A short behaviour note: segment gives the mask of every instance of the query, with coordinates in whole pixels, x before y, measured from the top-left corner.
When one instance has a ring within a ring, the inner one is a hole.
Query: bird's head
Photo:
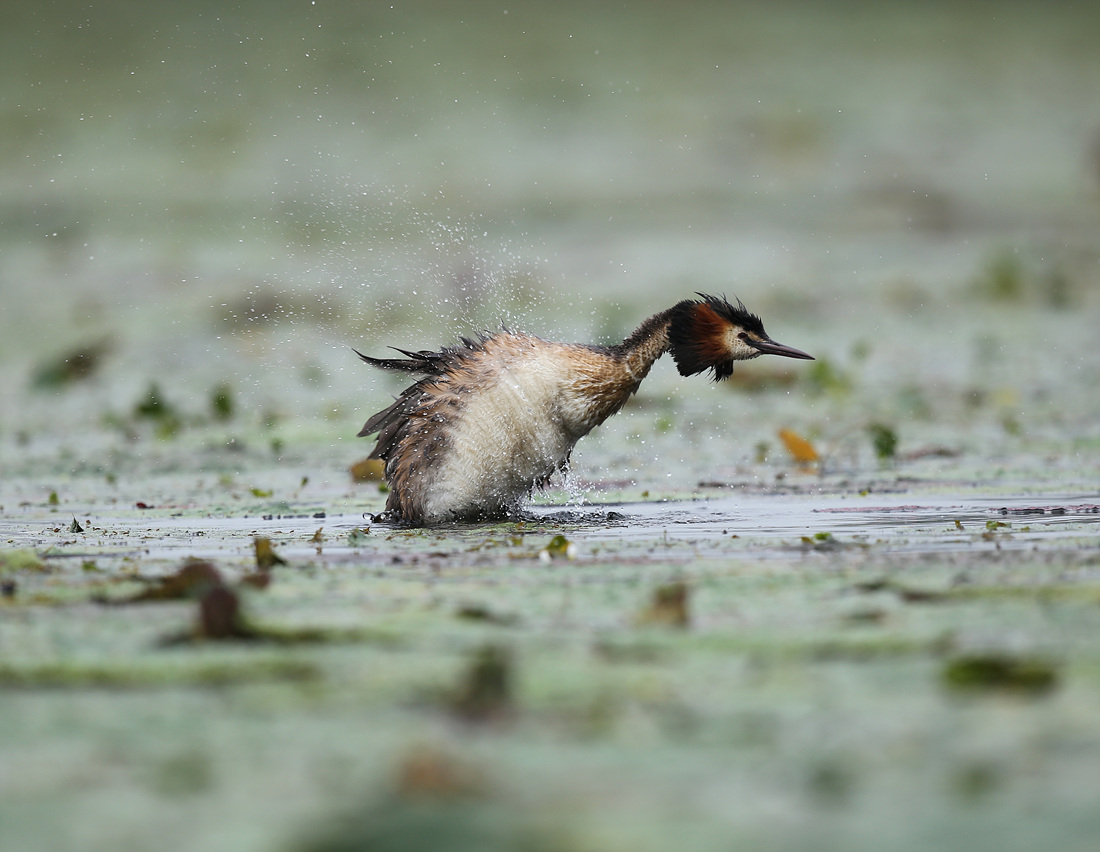
[[[759,317],[753,314],[738,300],[735,306],[726,300],[700,293],[701,300],[686,300],[672,307],[668,332],[669,348],[681,375],[694,375],[712,368],[715,381],[726,378],[732,374],[734,361],[753,359],[765,353],[800,359],[814,360],[813,356],[799,350],[775,342],[767,334]]]

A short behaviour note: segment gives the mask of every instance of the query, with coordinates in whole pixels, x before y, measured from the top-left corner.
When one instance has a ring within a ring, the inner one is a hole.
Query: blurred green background
[[[804,391],[845,385],[852,393],[835,409],[801,392],[779,419],[818,433],[849,411],[943,426],[990,425],[979,443],[991,447],[1009,432],[1095,440],[1100,353],[1096,335],[1100,193],[1100,57],[1095,48],[1100,12],[1074,3],[360,3],[308,1],[271,3],[7,3],[0,12],[0,355],[4,371],[0,440],[5,464],[30,473],[64,453],[59,474],[81,463],[118,468],[131,444],[118,424],[155,393],[197,423],[221,388],[231,396],[243,431],[282,424],[278,443],[345,458],[367,447],[339,445],[395,388],[357,363],[349,348],[432,347],[503,321],[550,337],[604,342],[620,339],[646,315],[698,290],[739,296],[763,316],[772,336],[818,354],[824,363],[797,375]],[[684,385],[663,365],[652,381],[657,397],[700,396],[699,417],[729,424],[738,406]],[[775,424],[737,423],[744,456]],[[74,378],[61,365],[92,353]]]

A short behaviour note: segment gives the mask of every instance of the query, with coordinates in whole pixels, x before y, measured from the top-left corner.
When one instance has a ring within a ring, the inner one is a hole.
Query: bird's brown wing
[[[484,335],[476,339],[461,338],[462,346],[444,348],[438,352],[424,350],[413,352],[391,347],[407,357],[403,359],[377,359],[355,351],[364,362],[387,370],[424,375],[425,377],[404,390],[390,406],[370,417],[357,436],[364,437],[379,432],[377,443],[369,458],[388,460],[410,420],[428,416],[429,410],[428,400],[436,396],[441,385],[437,380],[484,351],[484,343],[490,336]]]
[[[369,457],[373,458],[388,459],[390,452],[397,440],[402,426],[411,417],[415,416],[417,410],[422,404],[423,393],[422,382],[418,382],[405,390],[396,399],[392,405],[370,417],[356,437],[364,437],[379,432],[376,446]]]

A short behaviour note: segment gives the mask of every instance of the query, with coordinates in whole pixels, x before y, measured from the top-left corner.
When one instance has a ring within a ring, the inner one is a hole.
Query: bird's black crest
[[[733,361],[726,343],[726,332],[731,324],[765,338],[767,336],[760,318],[748,310],[740,300],[732,305],[727,299],[698,293],[702,300],[684,300],[671,309],[668,334],[670,351],[681,375],[693,375],[712,369],[716,381],[729,377],[733,371]]]
[[[733,324],[738,325],[747,331],[752,332],[761,337],[768,338],[761,319],[747,309],[740,299],[736,299],[736,305],[731,304],[725,297],[716,297],[701,293],[696,293],[702,298],[704,303],[721,316],[728,320]]]

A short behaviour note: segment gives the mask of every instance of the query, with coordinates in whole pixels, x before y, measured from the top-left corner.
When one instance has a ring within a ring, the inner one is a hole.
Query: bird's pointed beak
[[[753,341],[752,344],[761,354],[769,354],[805,360],[815,360],[814,356],[797,349],[776,342],[769,339],[762,341]]]

